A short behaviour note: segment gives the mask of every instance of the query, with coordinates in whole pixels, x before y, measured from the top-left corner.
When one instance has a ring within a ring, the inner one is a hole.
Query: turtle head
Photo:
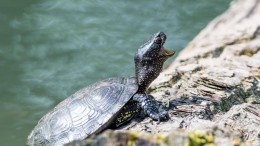
[[[147,41],[147,42],[140,46],[135,56],[135,67],[136,75],[139,86],[138,92],[143,93],[145,92],[147,88],[154,79],[157,78],[161,71],[163,66],[163,63],[170,57],[174,55],[174,52],[166,49],[163,46],[166,40],[166,36],[163,32],[159,32],[155,34]]]

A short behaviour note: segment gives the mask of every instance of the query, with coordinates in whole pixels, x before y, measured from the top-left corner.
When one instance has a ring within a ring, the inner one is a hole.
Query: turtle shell
[[[78,91],[60,103],[53,109],[43,117],[40,120],[28,137],[28,145],[47,145],[56,146],[63,145],[72,141],[76,140],[80,140],[85,138],[92,134],[98,133],[106,128],[116,117],[120,110],[131,98],[137,91],[138,87],[135,77],[129,77],[125,78],[111,78],[95,83],[84,88]]]

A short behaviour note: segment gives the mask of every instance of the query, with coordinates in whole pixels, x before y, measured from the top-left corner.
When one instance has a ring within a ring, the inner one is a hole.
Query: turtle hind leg
[[[143,108],[144,113],[154,120],[159,121],[163,121],[169,119],[169,116],[167,111],[160,107],[158,103],[154,98],[152,95],[140,94],[135,94],[133,98],[136,101],[140,103],[142,110]]]
[[[113,121],[109,127],[109,128],[114,129],[119,127],[122,126],[128,122],[136,115],[140,112],[140,106],[138,102],[133,100],[130,100],[120,111],[118,115],[114,121]]]

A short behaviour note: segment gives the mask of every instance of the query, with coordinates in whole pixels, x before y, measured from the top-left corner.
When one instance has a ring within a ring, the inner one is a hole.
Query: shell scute
[[[83,139],[94,133],[97,133],[101,131],[109,125],[123,106],[127,103],[136,92],[138,87],[135,77],[129,77],[127,78],[111,78],[95,83],[84,88],[78,91],[60,103],[51,111],[43,117],[41,119],[37,125],[31,133],[28,138],[28,145],[50,145],[57,146],[65,144],[74,140]]]

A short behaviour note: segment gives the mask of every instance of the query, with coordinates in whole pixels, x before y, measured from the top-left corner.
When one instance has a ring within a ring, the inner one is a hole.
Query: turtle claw
[[[158,110],[150,111],[151,112],[148,111],[150,110],[146,111],[147,112],[149,112],[149,113],[148,116],[154,120],[159,122],[168,120],[169,118],[168,112],[166,110],[162,111]]]
[[[141,107],[146,115],[147,115],[151,118],[156,121],[164,121],[169,119],[169,116],[167,111],[161,107],[157,101],[156,101],[152,95],[138,94],[135,97],[134,95],[134,100],[136,100],[140,103]]]

